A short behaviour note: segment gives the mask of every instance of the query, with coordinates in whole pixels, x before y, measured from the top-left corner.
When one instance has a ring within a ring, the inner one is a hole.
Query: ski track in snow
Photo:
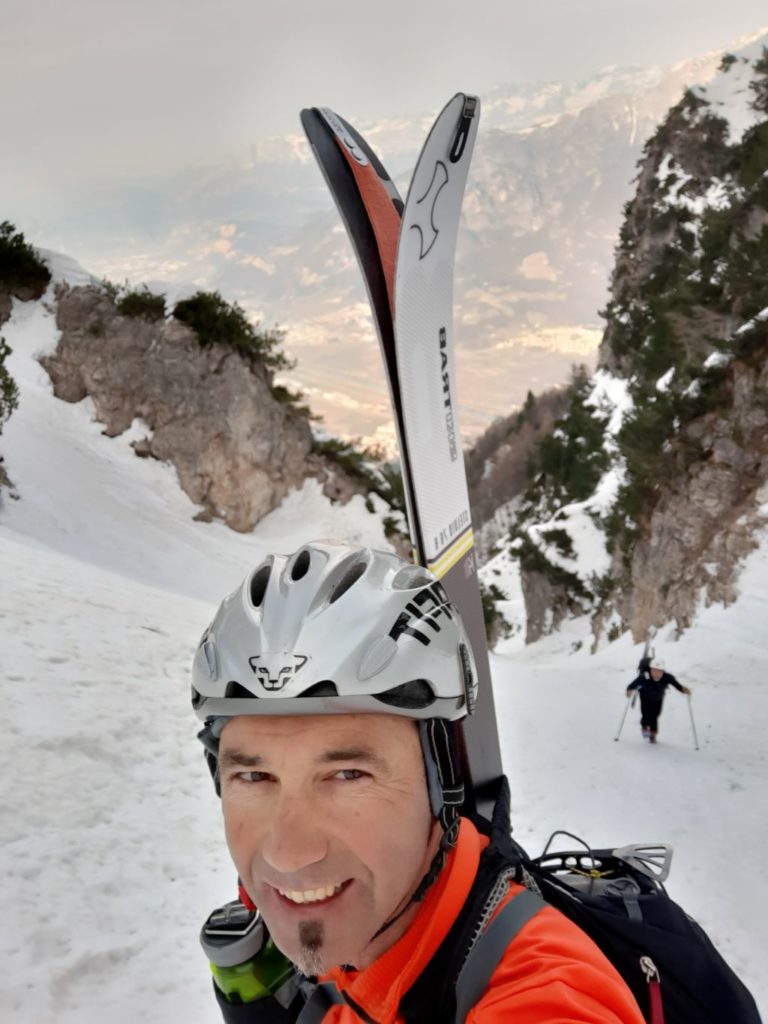
[[[7,469],[21,497],[0,505],[0,667],[6,699],[6,780],[0,860],[5,915],[0,946],[5,966],[0,1018],[10,1024],[128,1024],[177,1020],[206,1024],[220,1021],[197,936],[206,913],[234,895],[235,876],[226,852],[218,804],[195,735],[198,724],[189,706],[189,670],[195,645],[217,602],[268,549],[290,551],[312,537],[333,536],[384,546],[380,519],[365,512],[363,501],[332,507],[312,483],[292,495],[249,536],[191,521],[196,509],[178,488],[172,468],[134,457],[125,438],[105,439],[86,402],[76,406],[57,401],[33,355],[56,344],[55,323],[40,303],[17,307],[2,332],[14,350],[11,368],[21,390],[21,403],[0,439]],[[767,832],[765,806],[768,759],[761,734],[768,719],[764,633],[768,612],[768,537],[748,561],[736,606],[708,608],[678,643],[664,630],[656,642],[674,675],[694,688],[693,706],[702,749],[694,751],[686,699],[672,690],[665,703],[657,748],[640,740],[637,708],[630,711],[619,743],[613,742],[640,650],[625,637],[591,657],[584,622],[571,623],[561,634],[524,649],[519,634],[501,645],[492,662],[505,765],[511,781],[515,835],[535,854],[555,828],[567,828],[596,846],[667,840],[675,847],[669,891],[707,930],[768,1012],[768,982],[763,978],[768,916],[768,883],[760,866]],[[519,602],[519,588],[502,580],[512,603]]]

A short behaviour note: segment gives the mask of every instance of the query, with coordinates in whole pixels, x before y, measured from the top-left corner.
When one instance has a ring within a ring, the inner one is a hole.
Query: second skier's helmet
[[[323,541],[304,545],[291,556],[269,555],[222,604],[200,641],[192,668],[192,705],[206,725],[201,735],[215,779],[219,735],[226,721],[232,716],[361,713],[390,713],[419,720],[432,810],[448,828],[453,817],[447,810],[460,804],[463,794],[457,768],[452,724],[472,711],[476,699],[477,679],[471,647],[461,620],[438,579],[426,570],[387,552],[354,545]]]

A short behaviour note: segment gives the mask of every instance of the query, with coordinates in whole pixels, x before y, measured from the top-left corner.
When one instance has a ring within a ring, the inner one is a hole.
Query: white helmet
[[[660,658],[652,658],[650,666],[651,668],[663,671],[666,669],[666,663],[664,659]]]
[[[291,556],[268,556],[222,604],[201,640],[192,665],[192,706],[202,720],[223,716],[284,714],[393,713],[417,719],[459,720],[474,709],[478,682],[470,644],[461,621],[438,579],[423,568],[408,563],[393,554],[354,545],[323,541],[305,545]]]

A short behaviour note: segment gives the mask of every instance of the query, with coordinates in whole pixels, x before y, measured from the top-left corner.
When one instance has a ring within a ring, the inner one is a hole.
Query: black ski
[[[478,672],[479,693],[476,712],[463,723],[464,768],[473,785],[470,803],[489,814],[496,782],[502,770],[459,430],[453,368],[452,307],[453,258],[460,206],[479,115],[478,100],[459,94],[449,103],[435,123],[419,159],[405,208],[381,162],[356,130],[332,111],[315,108],[301,112],[303,126],[348,232],[366,283],[386,370],[401,455],[409,525],[416,559],[438,575],[468,627]]]

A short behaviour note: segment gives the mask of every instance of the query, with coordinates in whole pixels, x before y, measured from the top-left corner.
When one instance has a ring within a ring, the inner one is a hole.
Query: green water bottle
[[[259,912],[248,909],[238,899],[216,910],[208,917],[201,931],[201,944],[210,964],[216,986],[230,1004],[243,1004],[270,997],[275,999],[287,1009],[298,991],[298,979],[293,965],[276,947],[269,936]]]

